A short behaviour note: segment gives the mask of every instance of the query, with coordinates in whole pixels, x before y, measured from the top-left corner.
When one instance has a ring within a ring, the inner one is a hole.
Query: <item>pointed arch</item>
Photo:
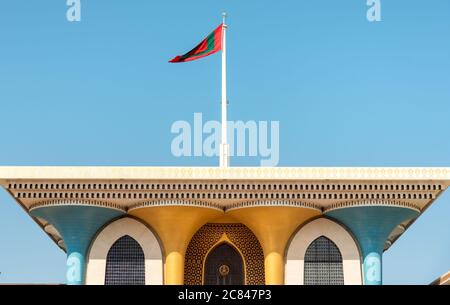
[[[185,284],[190,285],[200,285],[204,283],[204,279],[205,259],[211,251],[217,246],[225,242],[231,245],[242,256],[244,267],[244,283],[250,285],[263,285],[265,277],[264,268],[264,256],[262,248],[253,232],[244,225],[239,223],[208,223],[198,230],[189,243],[185,257],[185,271],[184,276]]]
[[[128,235],[124,235],[114,242],[108,252],[106,260],[105,285],[145,285],[145,256],[142,248],[136,240]]]
[[[112,222],[102,229],[92,243],[88,255],[86,278],[86,284],[104,285],[105,281],[105,277],[107,265],[107,257],[110,250],[117,241],[125,236],[128,236],[138,243],[143,252],[145,260],[145,285],[159,285],[163,284],[163,256],[162,249],[156,235],[143,223],[131,217],[125,217]]]
[[[308,247],[305,254],[304,273],[304,285],[344,285],[343,268],[343,262],[341,253],[335,243],[323,235],[315,239]]]
[[[205,257],[203,275],[203,285],[245,285],[245,262],[241,252],[232,244],[226,241],[221,241],[210,249]]]
[[[322,217],[314,220],[301,227],[293,236],[286,250],[285,277],[285,284],[296,285],[304,285],[305,258],[306,252],[313,241],[323,236],[333,242],[339,250],[342,257],[344,284],[357,285],[362,284],[361,262],[361,256],[357,245],[351,234],[341,225],[327,218]]]

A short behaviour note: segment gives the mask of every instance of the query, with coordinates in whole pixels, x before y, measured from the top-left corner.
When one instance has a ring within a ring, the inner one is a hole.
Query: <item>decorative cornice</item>
[[[89,200],[75,200],[72,199],[68,200],[51,200],[39,202],[30,206],[29,211],[40,208],[44,207],[61,206],[95,206],[113,209],[120,210],[118,211],[126,212],[126,210],[122,207],[118,205],[113,203],[97,201]]]
[[[178,206],[182,206],[197,207],[215,209],[215,210],[224,211],[224,207],[220,205],[207,202],[191,200],[155,200],[153,201],[148,201],[136,204],[133,205],[129,207],[128,211],[129,211],[142,208],[151,207],[157,207]]]
[[[353,207],[370,206],[392,206],[412,209],[420,213],[420,211],[421,211],[419,207],[413,204],[406,202],[399,201],[393,200],[359,200],[357,201],[351,201],[333,204],[328,207],[324,209],[324,213],[333,210]]]
[[[76,180],[80,179],[87,180],[117,180],[121,179],[136,180],[212,180],[216,179],[223,180],[245,180],[249,179],[256,180],[321,180],[325,179],[336,180],[444,180],[450,183],[450,167],[415,167],[411,168],[403,167],[231,167],[227,168],[213,167],[19,167],[0,167],[0,183],[5,184],[8,180],[25,179],[51,179],[62,180],[67,179]]]
[[[313,209],[319,211],[323,211],[320,207],[312,203],[288,200],[254,200],[256,201],[251,201],[239,203],[232,204],[226,207],[226,211],[228,211],[245,208],[258,207],[293,207],[306,208]]]

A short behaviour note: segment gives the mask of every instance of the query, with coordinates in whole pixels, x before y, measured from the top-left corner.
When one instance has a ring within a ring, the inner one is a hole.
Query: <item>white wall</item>
[[[103,285],[105,281],[106,259],[108,252],[113,244],[124,235],[128,235],[136,240],[143,250],[145,258],[145,285],[159,285],[163,284],[163,268],[162,251],[159,243],[156,237],[150,229],[140,222],[132,218],[121,218],[105,227],[98,235],[91,246],[87,261],[86,284],[91,285]]]
[[[343,263],[344,285],[362,285],[362,280],[360,256],[357,245],[350,234],[340,225],[326,218],[319,218],[307,224],[296,233],[288,247],[285,269],[285,284],[290,285],[303,285],[304,281],[304,259],[308,246],[316,239],[321,236],[325,236],[336,244],[342,254]]]

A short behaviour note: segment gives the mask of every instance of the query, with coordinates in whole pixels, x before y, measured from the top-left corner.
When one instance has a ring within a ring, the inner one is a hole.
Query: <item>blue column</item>
[[[32,216],[38,217],[44,219],[54,226],[61,236],[64,241],[67,253],[67,259],[66,264],[67,268],[66,275],[66,283],[69,285],[80,285],[84,284],[86,267],[85,266],[85,257],[89,246],[94,236],[100,228],[113,219],[125,213],[123,211],[112,208],[99,206],[77,205],[47,205],[34,208],[30,212]]]
[[[353,234],[358,241],[363,259],[363,272],[365,285],[382,285],[382,256],[385,242],[396,226],[409,219],[419,216],[419,211],[406,207],[390,206],[380,205],[378,206],[352,206],[334,209],[325,212],[325,215],[335,219],[345,225]]]

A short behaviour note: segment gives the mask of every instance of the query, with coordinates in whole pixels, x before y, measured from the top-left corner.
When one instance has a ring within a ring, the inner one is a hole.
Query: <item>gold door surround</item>
[[[244,225],[239,223],[207,223],[197,231],[191,240],[188,246],[185,257],[185,267],[184,280],[186,285],[201,285],[203,282],[205,261],[211,250],[221,243],[228,243],[237,250],[242,257],[244,262],[244,279],[246,284],[251,285],[265,285],[264,260],[264,256],[262,248],[254,233]]]

